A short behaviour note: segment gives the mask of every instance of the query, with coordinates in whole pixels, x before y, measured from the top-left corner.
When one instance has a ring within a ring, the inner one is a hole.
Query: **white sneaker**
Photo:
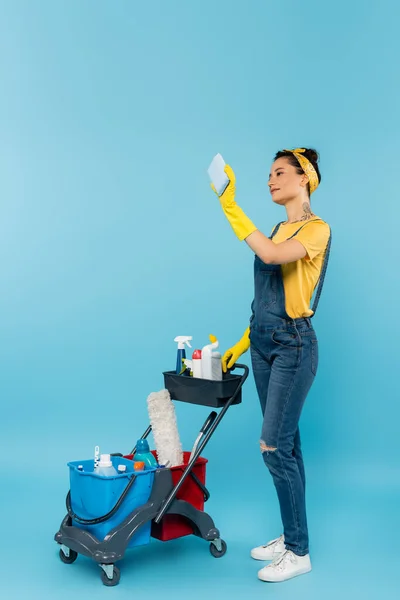
[[[306,573],[310,572],[312,568],[309,554],[302,556],[295,555],[291,550],[286,550],[280,557],[276,558],[273,562],[261,569],[258,573],[258,578],[263,581],[270,582],[281,582]]]
[[[251,551],[251,557],[256,560],[262,560],[264,561],[273,560],[281,555],[285,550],[284,536],[282,534],[280,537],[273,540],[269,542],[265,545],[254,548]]]

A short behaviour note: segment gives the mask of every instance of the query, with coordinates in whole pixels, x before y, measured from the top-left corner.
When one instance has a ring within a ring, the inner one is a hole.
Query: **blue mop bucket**
[[[110,531],[121,524],[135,509],[146,503],[149,499],[154,479],[155,469],[147,469],[143,471],[135,472],[133,468],[133,461],[120,457],[111,457],[112,462],[115,469],[120,465],[126,465],[126,473],[110,476],[104,476],[94,473],[94,460],[68,462],[68,466],[70,470],[70,500],[73,513],[78,517],[85,520],[90,520],[102,517],[110,512],[117,503],[134,474],[136,479],[116,512],[104,522],[96,524],[84,524],[73,519],[72,524],[91,533],[99,540],[103,540]],[[151,520],[138,530],[129,543],[129,547],[142,545],[150,543]],[[83,467],[83,471],[78,470],[78,465]]]

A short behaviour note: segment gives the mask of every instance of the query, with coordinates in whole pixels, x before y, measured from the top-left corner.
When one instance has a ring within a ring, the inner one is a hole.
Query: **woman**
[[[230,182],[220,199],[223,210],[238,238],[245,241],[255,254],[254,276],[255,288],[250,325],[240,341],[226,352],[222,360],[224,372],[233,365],[250,346],[254,377],[263,415],[263,423],[260,444],[263,459],[271,474],[277,491],[283,525],[283,534],[265,545],[253,549],[250,554],[255,560],[273,561],[258,572],[260,580],[273,582],[282,581],[311,571],[305,500],[305,477],[298,424],[303,405],[316,374],[318,362],[318,342],[310,319],[314,315],[321,291],[330,250],[331,233],[329,225],[311,211],[310,196],[317,188],[321,179],[315,150],[298,148],[279,152],[275,156],[268,183],[273,202],[286,208],[287,220],[276,225],[269,238],[260,232],[235,202],[235,175],[229,166],[224,167]],[[319,286],[312,309],[308,305],[319,280]]]

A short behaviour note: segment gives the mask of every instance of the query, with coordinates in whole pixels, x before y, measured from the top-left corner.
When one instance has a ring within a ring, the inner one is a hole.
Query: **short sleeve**
[[[306,225],[295,235],[293,239],[297,239],[304,247],[307,253],[306,260],[312,260],[319,254],[324,251],[327,246],[330,235],[330,228],[328,224],[323,221],[313,221]]]

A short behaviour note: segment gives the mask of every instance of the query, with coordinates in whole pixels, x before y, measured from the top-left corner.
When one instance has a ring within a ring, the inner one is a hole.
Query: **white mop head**
[[[177,466],[183,464],[183,453],[178,431],[174,404],[171,400],[168,390],[165,389],[158,392],[151,393],[147,398],[148,412],[158,458],[159,464],[163,465],[169,462],[168,467]]]

